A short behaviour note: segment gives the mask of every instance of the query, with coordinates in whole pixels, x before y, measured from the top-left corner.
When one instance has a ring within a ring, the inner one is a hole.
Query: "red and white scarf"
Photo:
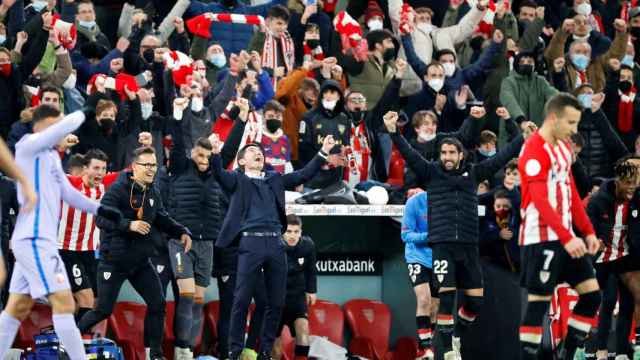
[[[262,53],[262,66],[266,68],[270,68],[274,70],[280,66],[284,66],[286,70],[287,74],[293,69],[295,62],[295,49],[293,41],[289,33],[286,30],[278,39],[268,31],[266,31],[264,45]],[[277,52],[278,50],[277,42],[280,42],[280,48],[283,52],[283,56],[286,64],[279,64],[278,61],[279,57]],[[278,79],[273,75],[273,85],[275,90]]]
[[[490,0],[487,8],[485,13],[476,30],[476,32],[481,33],[487,36],[487,37],[491,37],[493,32],[494,26],[494,21],[496,13],[496,3],[492,0]],[[503,6],[509,9],[510,5],[508,0],[504,0]]]
[[[265,23],[264,18],[258,15],[232,14],[228,13],[221,13],[217,14],[212,14],[211,20],[215,22],[242,24],[253,25],[263,27]]]
[[[576,88],[584,84],[588,83],[586,69],[583,71],[581,71],[576,68],[576,80],[574,88]]]
[[[346,36],[349,40],[351,47],[356,48],[360,43],[363,38],[363,32],[358,22],[354,19],[345,11],[341,11],[334,19],[333,24],[336,31],[340,34]]]
[[[367,137],[366,128],[364,122],[362,122],[357,126],[352,125],[351,129],[350,146],[346,151],[346,154],[348,165],[344,174],[344,180],[352,187],[363,181],[368,180],[368,176],[370,156],[370,150]]]
[[[634,111],[633,106],[636,95],[636,88],[632,87],[627,93],[623,93],[619,90],[620,99],[618,107],[618,113],[617,126],[619,131],[626,133],[632,131],[633,123],[633,113]]]
[[[321,61],[325,58],[322,47],[319,45],[313,49],[308,45],[306,39],[303,44],[303,62],[311,62],[315,60],[317,61]],[[314,69],[307,72],[307,77],[314,77],[315,75]]]

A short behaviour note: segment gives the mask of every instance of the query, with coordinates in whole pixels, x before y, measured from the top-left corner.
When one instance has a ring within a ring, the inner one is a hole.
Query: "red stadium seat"
[[[386,358],[389,348],[389,338],[391,323],[391,313],[389,307],[382,302],[365,299],[355,299],[347,302],[343,306],[348,325],[353,335],[349,348],[352,353],[369,359],[378,360],[382,360]]]
[[[52,326],[52,312],[50,306],[45,304],[35,303],[29,316],[22,322],[17,334],[14,344],[14,347],[22,349],[29,347],[34,348],[34,342],[33,337],[41,332],[41,329]]]
[[[280,338],[280,342],[281,340],[283,354],[282,355],[282,360],[291,360],[295,359],[295,338],[293,338],[289,329],[286,325],[281,332]]]
[[[211,339],[218,339],[217,322],[219,318],[219,314],[220,302],[217,300],[205,304],[204,311],[204,321],[209,329],[211,333]]]
[[[400,153],[394,145],[392,149],[392,152],[390,160],[389,171],[387,182],[388,184],[398,186],[402,186],[404,183],[404,174],[405,162]]]
[[[343,342],[344,324],[344,315],[339,305],[325,300],[317,300],[315,304],[309,307],[308,312],[309,325],[310,329],[310,334],[327,338],[330,341],[338,345],[342,346]]]
[[[125,359],[130,360],[145,360],[144,333],[144,320],[146,313],[146,305],[133,302],[119,302],[116,305],[112,314],[109,318],[109,326],[113,332],[114,340],[122,347]]]

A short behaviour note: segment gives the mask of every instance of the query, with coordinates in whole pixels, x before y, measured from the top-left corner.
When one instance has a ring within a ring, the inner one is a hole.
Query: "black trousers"
[[[233,274],[217,276],[220,306],[219,313],[219,318],[217,323],[218,339],[218,351],[221,358],[225,358],[229,352],[229,334],[232,308],[236,283],[236,273]],[[256,284],[256,290],[253,295],[253,299],[255,303],[256,307],[250,322],[249,330],[246,340],[245,347],[256,350],[258,340],[261,336],[266,306],[266,292],[263,279]]]
[[[255,275],[263,271],[266,291],[266,310],[259,350],[270,354],[276,337],[286,293],[287,269],[287,260],[284,241],[279,237],[241,237],[238,249],[238,257],[237,276],[231,315],[229,349],[231,354],[236,355],[243,350],[245,328],[247,313],[252,297],[261,278]]]
[[[97,272],[97,304],[96,309],[89,312],[83,316],[78,325],[81,333],[86,333],[96,324],[110,316],[112,312],[122,285],[127,279],[140,295],[147,305],[147,311],[144,322],[144,346],[151,348],[151,357],[162,355],[162,342],[165,312],[165,298],[157,272],[151,261],[147,259],[137,265],[113,263],[101,260],[98,265]]]

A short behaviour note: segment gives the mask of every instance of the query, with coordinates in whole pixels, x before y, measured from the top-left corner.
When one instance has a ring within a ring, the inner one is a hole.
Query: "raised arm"
[[[428,65],[424,63],[417,55],[414,48],[412,40],[411,35],[407,34],[402,36],[402,43],[405,51],[405,55],[409,64],[416,74],[421,78],[425,73]]]
[[[219,139],[215,139],[212,142],[212,146],[213,150],[211,159],[210,160],[210,166],[214,176],[224,190],[228,193],[232,193],[236,188],[238,180],[238,175],[236,172],[228,171],[222,167],[222,158],[220,154],[221,149],[221,145]]]
[[[78,129],[81,126],[85,119],[85,114],[81,111],[77,111],[66,116],[60,121],[40,132],[30,135],[18,144],[17,151],[29,154],[35,154],[41,151],[51,148],[59,143],[64,137]]]
[[[285,189],[290,189],[305,183],[313,178],[318,173],[325,162],[330,152],[335,146],[335,141],[332,135],[328,135],[323,139],[323,144],[321,149],[314,158],[301,169],[284,175],[282,177],[283,184]]]
[[[61,167],[59,173],[57,177],[61,184],[61,192],[62,200],[69,204],[70,206],[92,214],[97,214],[98,208],[101,204],[99,202],[92,200],[88,198],[83,194],[71,185],[66,175],[63,173]]]
[[[431,163],[423,158],[418,152],[409,145],[404,137],[398,131],[397,126],[398,114],[394,112],[388,112],[383,119],[386,129],[389,133],[393,142],[410,168],[414,171],[417,176],[424,181],[429,181]]]

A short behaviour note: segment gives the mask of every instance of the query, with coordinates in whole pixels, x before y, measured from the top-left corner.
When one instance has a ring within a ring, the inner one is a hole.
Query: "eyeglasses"
[[[157,164],[153,163],[144,163],[136,162],[137,165],[144,167],[147,169],[155,169],[157,168]]]
[[[349,101],[355,104],[362,104],[366,103],[366,99],[363,97],[353,97],[349,98]]]

